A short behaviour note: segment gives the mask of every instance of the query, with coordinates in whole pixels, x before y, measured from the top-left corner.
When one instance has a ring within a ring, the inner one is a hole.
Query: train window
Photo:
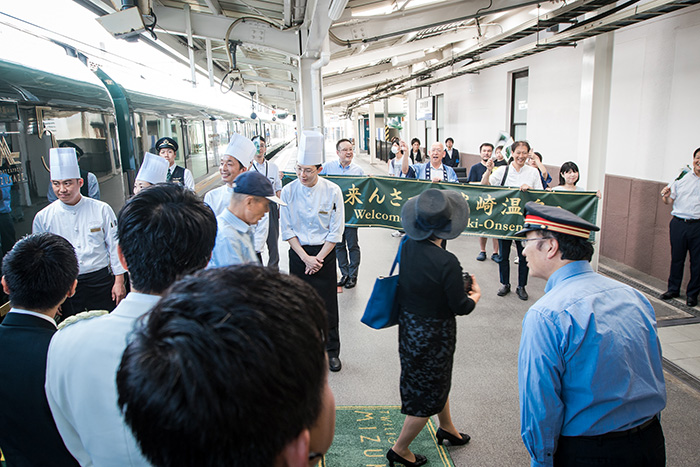
[[[527,112],[528,108],[528,70],[521,71],[512,73],[511,104],[511,135],[517,141],[526,139]]]
[[[189,144],[189,149],[186,153],[186,166],[192,173],[194,178],[196,179],[207,174],[208,169],[206,155],[206,147],[203,122],[197,121],[190,121],[187,125],[187,132]]]
[[[81,168],[95,174],[98,178],[116,174],[121,164],[114,136],[116,132],[114,120],[111,115],[94,112],[85,112],[49,109],[43,111],[43,126],[53,134],[57,142],[70,141],[79,146],[83,151],[83,156],[80,160]]]
[[[219,120],[205,122],[205,129],[207,140],[207,146],[206,144],[207,153],[208,167],[211,169],[218,166],[221,156],[224,152],[230,139],[227,122]]]

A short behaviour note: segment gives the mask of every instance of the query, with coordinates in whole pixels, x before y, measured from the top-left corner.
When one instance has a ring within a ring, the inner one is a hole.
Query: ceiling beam
[[[447,3],[428,6],[381,16],[370,19],[351,17],[352,8],[347,8],[340,20],[331,28],[331,32],[341,40],[356,40],[372,42],[385,38],[393,37],[446,24],[472,19],[478,15],[480,17],[497,12],[510,10],[524,6],[539,3],[543,0],[536,1],[530,0],[493,0],[491,7],[487,11],[484,7],[489,4],[481,1],[455,1]]]
[[[376,74],[362,78],[347,81],[333,85],[324,85],[323,90],[324,97],[333,97],[345,94],[354,93],[364,89],[373,88],[377,86],[386,84],[398,78],[405,76],[405,70],[399,69],[394,69],[394,70]]]
[[[238,40],[247,45],[253,45],[283,53],[287,55],[296,56],[300,53],[297,32],[289,29],[284,31],[272,26],[263,20],[250,19],[236,20],[236,24],[231,32],[230,39]],[[234,21],[230,18],[215,16],[198,12],[190,12],[193,37],[207,39],[224,40],[228,29]],[[154,11],[158,19],[157,27],[164,33],[186,35],[184,11],[180,9],[154,5]]]
[[[207,5],[212,13],[216,16],[223,16],[223,12],[218,0],[204,0]]]
[[[326,67],[323,68],[324,73],[323,82],[324,86],[328,86],[344,82],[348,82],[355,79],[387,71],[393,70],[395,67],[390,63],[382,63],[382,64],[371,66],[362,66],[359,68],[353,68],[352,70],[344,69],[332,74],[325,74]]]

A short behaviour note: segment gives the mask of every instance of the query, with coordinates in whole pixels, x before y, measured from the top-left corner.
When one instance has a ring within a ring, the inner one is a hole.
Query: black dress
[[[426,418],[440,412],[444,408],[450,391],[454,352],[456,344],[456,324],[455,315],[466,315],[474,309],[474,302],[465,294],[461,267],[456,257],[428,240],[417,242],[408,238],[401,251],[398,296],[400,306],[399,323],[399,350],[401,365],[400,388],[403,414]]]

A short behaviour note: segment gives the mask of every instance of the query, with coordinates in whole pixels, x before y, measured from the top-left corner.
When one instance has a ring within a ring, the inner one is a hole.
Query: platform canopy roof
[[[116,12],[131,4],[138,6],[149,29],[138,37],[196,69],[196,81],[212,79],[216,86],[252,96],[262,104],[293,114],[299,96],[299,61],[301,57],[320,58],[329,53],[331,59],[322,69],[325,108],[344,114],[363,109],[368,103],[483,69],[557,47],[575,46],[582,40],[697,4],[700,0],[578,0],[558,1],[500,0],[73,0],[101,16]]]

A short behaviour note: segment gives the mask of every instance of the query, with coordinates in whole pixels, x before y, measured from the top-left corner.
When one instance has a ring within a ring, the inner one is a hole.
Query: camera
[[[472,288],[472,279],[471,275],[467,272],[463,272],[464,289],[466,293],[467,293],[471,292]]]

